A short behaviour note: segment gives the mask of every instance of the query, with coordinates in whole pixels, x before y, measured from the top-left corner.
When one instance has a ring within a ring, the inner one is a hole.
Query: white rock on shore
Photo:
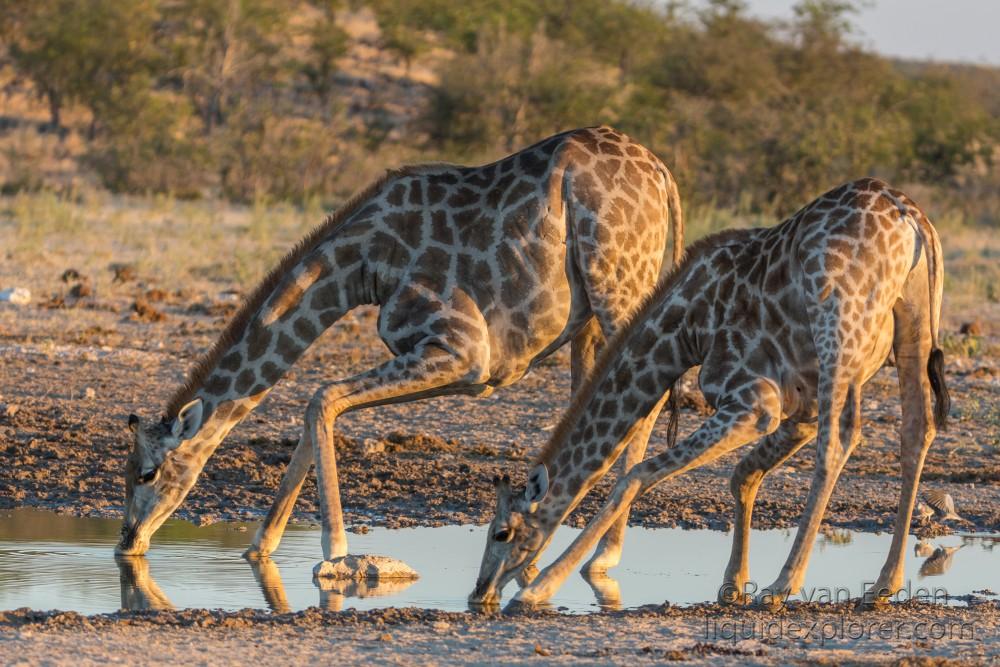
[[[349,555],[324,561],[314,567],[313,574],[315,578],[349,580],[415,579],[419,578],[419,574],[405,563],[396,559],[375,555]]]

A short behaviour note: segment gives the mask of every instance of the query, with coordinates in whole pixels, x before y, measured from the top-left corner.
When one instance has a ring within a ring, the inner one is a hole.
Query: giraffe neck
[[[203,401],[205,417],[197,439],[203,444],[192,448],[194,457],[205,460],[231,429],[249,414],[319,336],[350,310],[360,305],[374,303],[374,275],[359,254],[343,250],[358,243],[358,234],[352,234],[349,245],[334,238],[319,243],[290,267],[284,267],[283,277],[267,286],[267,293],[254,295],[248,302],[261,304],[251,313],[246,313],[238,330],[227,331],[195,369],[187,384],[172,400],[168,413],[196,397]]]
[[[548,492],[535,513],[541,525],[550,529],[557,527],[618,458],[635,430],[660,401],[664,394],[684,372],[702,361],[696,334],[704,314],[694,307],[684,287],[685,275],[692,273],[690,263],[661,286],[648,302],[632,319],[632,324],[606,346],[606,350],[586,385],[581,389],[537,461],[545,465],[549,474]]]

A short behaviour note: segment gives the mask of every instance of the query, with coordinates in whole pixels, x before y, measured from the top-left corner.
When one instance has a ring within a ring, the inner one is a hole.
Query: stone
[[[970,322],[966,322],[961,325],[959,332],[964,335],[977,336],[983,335],[984,326],[980,320],[975,320]]]
[[[404,580],[413,580],[419,577],[418,573],[403,562],[389,557],[374,555],[349,555],[324,561],[315,566],[313,572],[314,578],[357,581],[366,580],[385,580],[389,579]]]
[[[361,444],[362,454],[367,457],[384,453],[386,450],[384,441],[371,438],[365,438]]]
[[[6,302],[15,305],[28,305],[31,301],[31,292],[25,288],[17,287],[0,290],[0,302]]]

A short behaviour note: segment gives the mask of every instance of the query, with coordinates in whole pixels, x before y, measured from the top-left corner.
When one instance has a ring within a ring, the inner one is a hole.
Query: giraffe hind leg
[[[902,297],[895,305],[893,313],[895,327],[893,345],[902,406],[901,442],[900,446],[901,480],[900,498],[892,540],[886,561],[874,586],[866,593],[863,603],[883,603],[904,585],[904,552],[920,477],[927,452],[936,434],[931,380],[928,365],[932,350],[930,307],[927,301],[928,289],[925,269],[921,264],[907,279]]]
[[[745,601],[746,585],[749,580],[749,539],[753,506],[759,489],[765,476],[784,462],[815,437],[816,424],[794,422],[786,419],[778,430],[762,439],[743,457],[734,470],[730,485],[735,504],[734,530],[731,555],[725,573],[723,584],[719,591],[719,602],[725,604]]]
[[[818,531],[835,484],[849,457],[861,439],[861,393],[865,359],[863,345],[878,338],[877,318],[846,317],[849,301],[854,300],[853,308],[860,312],[869,307],[865,302],[867,296],[834,287],[829,280],[819,280],[814,284],[807,309],[819,366],[819,380],[817,388],[818,418],[816,465],[806,503],[791,550],[775,582],[761,591],[761,601],[771,606],[781,606],[790,594],[801,588]],[[865,330],[863,322],[869,322],[869,330]]]
[[[576,242],[574,248],[574,260],[591,306],[606,341],[627,326],[630,319],[657,285],[665,258],[670,255],[666,248],[671,215],[680,215],[679,207],[676,211],[662,205],[663,198],[671,198],[659,173],[652,183],[646,183],[633,194],[612,193],[624,205],[595,210],[591,201],[577,197],[573,188],[568,188],[569,196],[566,206]],[[617,565],[620,560],[629,515],[627,510],[614,523],[600,541],[593,556],[583,569],[596,576]],[[634,433],[617,468],[619,479],[644,458],[649,438],[660,411],[670,396],[665,395]],[[619,233],[626,231],[635,239],[632,243],[621,243]],[[677,227],[679,239],[683,236],[683,229]],[[640,218],[639,213],[644,209],[646,214]]]

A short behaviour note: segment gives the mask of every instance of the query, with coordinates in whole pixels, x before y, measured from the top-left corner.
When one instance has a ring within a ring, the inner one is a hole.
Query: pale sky
[[[856,29],[855,38],[868,48],[886,55],[915,59],[1000,65],[1000,0],[869,0],[866,7],[851,17]],[[786,19],[791,18],[795,0],[747,0],[750,11],[760,17]]]

